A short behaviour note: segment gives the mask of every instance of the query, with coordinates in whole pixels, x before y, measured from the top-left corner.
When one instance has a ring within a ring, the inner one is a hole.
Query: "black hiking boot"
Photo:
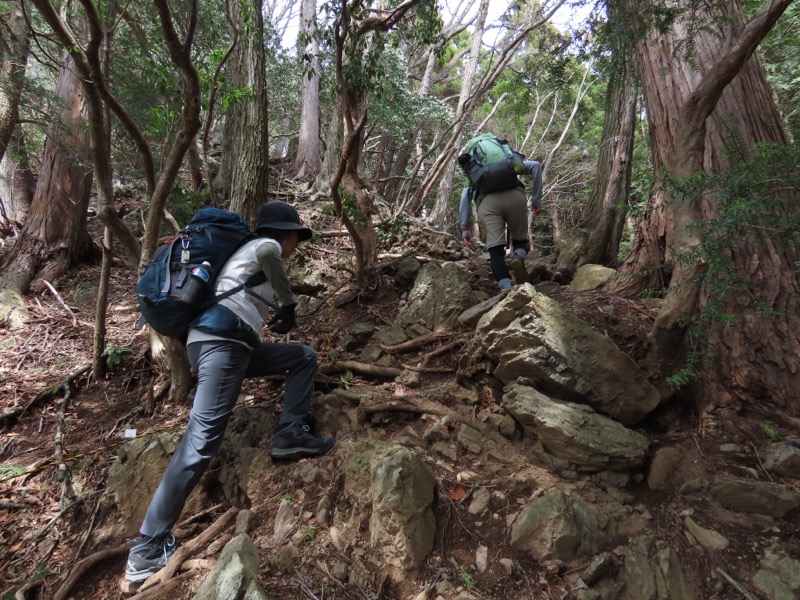
[[[174,536],[169,532],[155,537],[143,536],[133,541],[126,565],[125,577],[128,582],[135,583],[141,583],[163,568],[179,546]]]
[[[334,439],[328,436],[316,437],[310,432],[309,426],[299,423],[290,423],[282,426],[276,431],[273,438],[271,455],[273,459],[292,460],[303,458],[320,456],[328,452],[334,444]]]

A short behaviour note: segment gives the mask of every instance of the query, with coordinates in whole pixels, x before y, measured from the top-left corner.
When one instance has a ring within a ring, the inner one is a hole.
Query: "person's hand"
[[[461,227],[461,233],[463,241],[470,247],[472,247],[474,242],[472,235],[472,227]]]
[[[285,334],[295,327],[296,323],[295,311],[296,305],[293,304],[288,305],[277,308],[273,317],[268,324],[268,328],[272,331],[279,334]]]
[[[534,216],[538,216],[541,212],[541,207],[534,207],[532,210],[532,212]]]

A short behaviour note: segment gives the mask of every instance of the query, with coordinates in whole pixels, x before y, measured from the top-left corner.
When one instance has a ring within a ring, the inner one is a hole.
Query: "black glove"
[[[275,312],[275,314],[268,324],[268,328],[272,331],[279,334],[285,334],[295,327],[296,323],[295,311],[296,305],[294,304],[279,307]]]

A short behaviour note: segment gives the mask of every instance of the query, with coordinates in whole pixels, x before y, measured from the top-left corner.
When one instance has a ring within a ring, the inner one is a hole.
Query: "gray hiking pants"
[[[180,516],[187,498],[220,448],[229,418],[238,399],[244,379],[288,372],[285,384],[283,408],[279,424],[304,421],[309,412],[317,364],[317,356],[314,349],[306,345],[279,343],[261,343],[251,351],[241,344],[225,341],[205,341],[189,344],[187,348],[190,362],[198,374],[198,384],[186,431],[152,499],[140,530],[142,535],[155,536],[168,532]]]

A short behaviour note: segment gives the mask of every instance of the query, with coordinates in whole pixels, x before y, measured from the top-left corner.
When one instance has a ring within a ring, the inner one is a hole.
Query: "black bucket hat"
[[[298,231],[299,237],[299,241],[306,241],[312,237],[312,230],[302,224],[298,211],[290,204],[280,201],[272,201],[261,205],[258,210],[257,214],[255,232],[260,234],[260,230],[268,229],[289,230],[294,230]]]

